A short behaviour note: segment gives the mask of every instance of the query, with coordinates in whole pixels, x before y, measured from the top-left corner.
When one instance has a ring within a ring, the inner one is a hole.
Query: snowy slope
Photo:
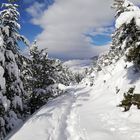
[[[112,65],[105,68],[100,72],[96,74],[95,82],[93,87],[85,86],[84,82],[78,85],[65,88],[68,92],[68,93],[50,102],[41,109],[28,120],[15,134],[7,139],[14,140],[28,140],[32,139],[37,140],[140,140],[140,111],[136,109],[136,106],[132,107],[130,111],[126,112],[122,112],[121,108],[116,107],[120,102],[121,99],[124,92],[134,85],[136,85],[136,93],[140,93],[140,80],[136,77],[138,77],[138,73],[134,75],[131,64],[128,64],[128,69],[124,69],[125,65],[126,65],[122,59],[116,64],[116,66]],[[116,86],[120,89],[120,93],[116,94]]]
[[[81,73],[85,71],[85,69],[90,67],[92,64],[92,62],[95,60],[89,59],[82,60],[76,59],[77,60],[73,59],[75,60],[70,60],[63,63],[64,65],[68,67],[71,71],[76,73],[77,72]]]

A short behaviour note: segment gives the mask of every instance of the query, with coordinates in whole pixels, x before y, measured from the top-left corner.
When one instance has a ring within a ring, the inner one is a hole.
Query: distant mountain
[[[77,73],[75,72],[80,72],[80,73],[84,72],[86,68],[88,68],[92,65],[93,61],[93,59],[82,59],[84,60],[76,59],[72,59],[74,60],[70,60],[63,63],[63,65],[67,66],[67,68],[68,66],[71,71]]]
[[[97,61],[99,56],[94,56],[90,58],[92,60],[96,60]]]

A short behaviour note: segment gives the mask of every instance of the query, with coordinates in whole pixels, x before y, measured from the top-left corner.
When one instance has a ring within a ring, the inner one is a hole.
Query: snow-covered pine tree
[[[120,17],[122,20],[125,20],[125,18],[123,19],[121,17],[124,13],[128,13],[128,14],[135,9],[135,7],[132,3],[127,0],[114,0],[113,8],[116,10],[116,29],[113,35],[112,36],[112,42],[108,55],[110,58],[112,62],[116,62],[117,61],[124,55],[125,51],[126,44],[126,40],[128,36],[128,34],[127,30],[129,25],[125,24],[126,23],[121,24]]]
[[[1,83],[2,84],[0,90],[0,102],[1,106],[0,113],[0,139],[3,139],[8,132],[17,126],[21,123],[24,115],[25,105],[24,107],[25,97],[26,99],[25,93],[21,79],[20,70],[21,61],[19,61],[19,57],[20,57],[18,41],[22,41],[26,43],[26,41],[24,37],[19,34],[20,24],[18,23],[19,15],[20,15],[17,9],[18,5],[11,2],[13,1],[9,0],[9,3],[6,3],[2,4],[2,10],[0,13],[0,43],[1,41],[0,45],[0,66],[1,70],[0,72],[1,80],[3,80],[3,84]]]
[[[43,105],[47,102],[49,98],[53,98],[58,96],[63,93],[63,90],[61,90],[60,85],[61,84],[65,85],[69,85],[71,81],[74,81],[74,77],[72,73],[68,71],[68,69],[63,66],[61,61],[57,59],[52,59],[48,58],[48,54],[46,49],[39,50],[37,45],[36,40],[30,48],[30,52],[31,60],[30,68],[32,75],[31,73],[31,77],[29,80],[29,84],[32,89],[32,91],[29,105],[31,108],[31,113],[32,113]]]
[[[135,18],[133,18],[130,23],[129,25],[129,29],[128,27],[127,31],[129,34],[129,36],[126,43],[126,48],[125,46],[126,51],[125,56],[126,54],[126,60],[130,62],[133,62],[135,67],[136,68],[140,68],[140,26],[137,26]],[[139,12],[140,14],[140,9]]]
[[[20,62],[22,62],[21,71],[21,78],[23,82],[24,89],[27,93],[28,97],[32,91],[31,83],[30,82],[32,81],[30,81],[32,73],[30,69],[31,64],[32,62],[30,58],[25,56],[21,56],[20,58]]]
[[[3,46],[4,45],[2,33],[0,36],[0,64],[1,62],[0,69],[0,140],[4,139],[4,138],[6,135],[6,126],[5,117],[4,119],[6,112],[7,112],[9,107],[10,107],[10,99],[9,101],[5,95],[5,87],[6,89],[5,84],[4,71],[4,67],[1,66],[4,66],[5,59],[3,51],[4,51]]]
[[[36,42],[36,40],[30,48],[30,50],[31,64],[29,64],[30,66],[31,73],[28,84],[31,88],[32,93],[30,95],[30,100],[29,104],[31,112],[32,113],[36,110],[38,109],[47,102],[48,98],[51,97],[51,93],[47,93],[46,88],[48,85],[53,84],[54,84],[54,80],[53,79],[49,79],[49,74],[48,72],[49,68],[47,63],[48,55],[46,49],[39,50],[37,45]]]
[[[46,63],[48,59],[48,54],[46,50],[46,49],[39,50],[37,45],[36,42],[36,40],[30,48],[30,51],[31,63],[30,67],[32,75],[32,79],[33,83],[32,90],[36,90],[40,88],[44,88],[42,87],[49,85],[50,83],[54,83],[53,80],[48,81],[48,73],[49,67],[48,69],[48,64],[46,64]]]
[[[140,12],[139,8],[132,3],[127,0],[114,0],[113,8],[116,10],[116,29],[113,35],[112,36],[112,43],[108,52],[103,53],[105,54],[100,55],[98,60],[97,63],[97,70],[101,70],[102,68],[103,67],[111,64],[114,63],[119,60],[122,56],[126,56],[126,60],[128,61],[132,61],[136,64],[138,65],[140,63],[139,56],[139,47],[135,47],[138,46],[139,46],[139,42],[140,26],[138,25],[139,21],[138,19],[139,17]],[[137,24],[136,22],[137,20]]]
[[[118,20],[121,15],[125,12],[128,12],[133,10],[134,6],[132,3],[126,0],[114,0],[114,3],[112,7],[113,8],[116,10],[116,16],[115,14],[116,20],[116,29],[114,33],[112,35],[112,43],[108,51],[105,52],[99,55],[96,65],[97,66],[93,69],[96,71],[99,71],[103,69],[103,67],[107,66],[113,63],[117,63],[115,62],[118,61],[123,55],[124,57],[125,50],[126,42],[125,42],[128,36],[128,33],[126,32],[127,28],[126,24],[124,24],[120,25]]]
[[[112,56],[114,60],[114,57],[116,61],[119,60],[120,57],[124,55],[126,56],[126,60],[131,62],[132,60],[137,67],[140,63],[140,49],[139,45],[140,39],[139,40],[140,32],[140,26],[139,22],[140,14],[140,9],[132,3],[127,0],[115,0],[115,2],[114,6],[116,9],[116,30],[112,37],[112,43],[110,53]]]
[[[116,11],[116,13],[115,17],[119,17],[120,15],[121,14],[126,11],[128,11],[128,7],[131,6],[133,6],[133,4],[127,0],[114,0],[114,2],[112,6],[112,9],[113,7]]]
[[[59,59],[50,59],[49,57],[48,62],[48,63],[51,67],[52,68],[50,69],[55,68],[51,74],[50,76],[54,79],[55,79],[55,83],[60,83],[67,86],[71,84],[72,83],[76,82],[75,75],[65,66],[63,64]]]

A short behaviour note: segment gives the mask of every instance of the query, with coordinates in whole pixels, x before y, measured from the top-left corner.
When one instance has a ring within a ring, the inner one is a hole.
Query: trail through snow
[[[90,96],[92,92],[92,88],[88,88],[81,86],[76,86],[73,88],[69,88],[70,93],[66,95],[64,95],[52,101],[45,106],[35,114],[21,127],[17,133],[10,138],[6,138],[12,140],[28,140],[32,139],[37,140],[129,140],[129,134],[127,138],[127,134],[128,130],[127,124],[125,127],[125,120],[115,117],[116,109],[114,112],[112,109],[109,105],[111,100],[107,100],[103,102],[100,99],[101,95],[99,94],[94,93],[93,97]],[[110,112],[114,114],[114,118],[110,119]],[[96,92],[100,92],[99,88]],[[124,119],[125,119],[125,115],[124,114]],[[132,137],[136,138],[135,136]],[[109,110],[110,107],[110,111]]]
[[[128,91],[129,87],[136,85],[137,92],[139,92],[140,82],[137,75],[131,73],[133,72],[129,68],[129,76],[128,71],[124,70],[125,63],[119,62],[115,68],[110,66],[103,71],[99,72],[97,76],[93,87],[86,86],[84,82],[78,85],[72,86],[66,88],[67,93],[51,101],[50,101],[37,112],[28,120],[26,122],[15,134],[9,136],[6,140],[68,140],[140,140],[140,112],[134,105],[131,110],[127,112],[122,112],[122,109],[115,106],[120,103],[120,99],[124,92]],[[116,86],[121,89],[119,93],[120,94],[116,94]],[[109,70],[111,72],[105,72]],[[132,80],[131,75],[133,78]]]

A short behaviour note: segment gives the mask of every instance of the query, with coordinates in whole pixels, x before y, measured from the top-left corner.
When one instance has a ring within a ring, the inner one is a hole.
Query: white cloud
[[[114,30],[114,27],[110,26],[108,27],[102,27],[94,28],[94,29],[89,31],[88,34],[93,35],[91,36],[102,35],[111,36],[111,34]]]
[[[43,12],[42,10],[45,6],[43,3],[35,2],[32,6],[26,9],[27,12],[31,15],[33,16],[31,17],[39,18],[41,14],[42,16]]]
[[[112,3],[113,3],[113,0],[55,0],[54,4],[44,11],[40,10],[42,9],[42,4],[37,7],[37,12],[36,9],[36,4],[29,8],[28,11],[33,17],[32,22],[37,25],[38,25],[43,28],[43,32],[37,36],[38,43],[41,48],[47,47],[49,51],[49,53],[53,56],[64,58],[78,58],[91,57],[103,51],[108,47],[104,46],[94,46],[90,44],[90,40],[84,34],[88,32],[92,32],[93,28],[94,29],[94,33],[93,34],[101,33],[103,31],[109,30],[110,27],[105,27],[112,24],[114,17],[114,13],[112,9],[110,8]],[[139,0],[134,0],[137,4]]]

